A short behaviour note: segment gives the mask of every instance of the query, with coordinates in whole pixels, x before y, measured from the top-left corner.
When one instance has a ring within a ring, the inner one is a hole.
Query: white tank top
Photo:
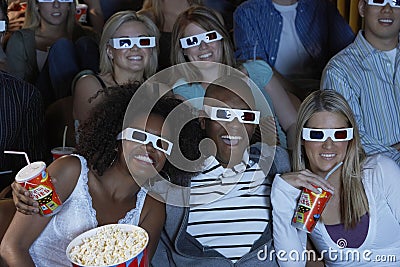
[[[31,246],[29,252],[34,262],[37,267],[57,267],[66,266],[70,267],[71,265],[66,256],[66,249],[71,240],[80,234],[90,229],[97,227],[98,223],[96,219],[96,212],[92,206],[92,199],[89,193],[88,186],[88,170],[86,161],[82,156],[76,155],[81,161],[81,172],[77,183],[73,191],[67,200],[63,204],[62,209],[55,215],[52,218],[46,227]],[[128,212],[125,217],[118,221],[119,224],[127,224],[138,225],[142,208],[147,194],[147,190],[142,188],[137,195],[136,207]]]

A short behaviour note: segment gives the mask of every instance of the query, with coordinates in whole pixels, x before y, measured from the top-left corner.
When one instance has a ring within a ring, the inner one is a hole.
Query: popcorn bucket
[[[74,267],[148,267],[149,265],[147,252],[148,236],[147,232],[142,228],[137,226],[124,224],[110,224],[86,231],[71,241],[66,250],[67,257]]]

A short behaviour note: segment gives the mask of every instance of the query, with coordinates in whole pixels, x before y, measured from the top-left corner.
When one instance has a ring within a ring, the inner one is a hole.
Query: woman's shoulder
[[[62,199],[66,199],[74,189],[79,178],[82,174],[83,170],[87,170],[86,161],[83,157],[75,155],[69,155],[57,159],[48,166],[48,170],[50,177],[55,180],[55,184],[57,192]]]
[[[379,183],[384,182],[383,179],[388,180],[396,179],[397,181],[400,176],[400,166],[392,159],[382,154],[375,154],[377,155],[368,156],[364,162],[362,169],[363,173],[364,173],[363,178],[364,182],[368,181],[372,183]]]

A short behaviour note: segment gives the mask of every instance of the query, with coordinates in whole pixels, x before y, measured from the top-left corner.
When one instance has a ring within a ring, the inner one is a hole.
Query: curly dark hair
[[[119,155],[121,141],[116,138],[122,130],[124,126],[124,117],[127,111],[128,106],[132,98],[138,89],[140,84],[138,82],[103,89],[101,93],[105,95],[104,99],[92,110],[91,115],[79,128],[79,142],[76,148],[77,153],[86,158],[89,166],[101,176],[112,164]],[[172,131],[172,136],[178,137],[179,146],[173,146],[173,151],[179,147],[184,157],[190,160],[195,160],[200,157],[199,144],[203,136],[203,132],[197,119],[183,120],[184,117],[188,118],[192,111],[180,100],[170,97],[162,96],[151,109],[150,113],[158,115],[165,119],[175,108],[180,111],[173,114],[180,114],[181,118],[174,118],[175,121],[188,121],[182,129],[177,133],[175,127],[169,127]],[[177,168],[170,163],[167,157],[167,161],[162,170],[170,177],[172,181],[182,185],[186,184],[186,180],[197,173],[196,171],[188,172]],[[146,99],[147,101],[142,101],[135,106],[132,119],[148,107],[151,99]],[[128,109],[129,114],[132,114],[132,110]]]

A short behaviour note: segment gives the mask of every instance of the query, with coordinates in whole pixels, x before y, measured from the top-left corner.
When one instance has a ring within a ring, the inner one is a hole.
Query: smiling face
[[[37,3],[39,10],[39,11],[41,18],[41,23],[46,23],[52,25],[59,25],[65,23],[66,23],[71,7],[71,3],[65,2],[61,3],[57,1],[53,1],[55,2],[47,2]]]
[[[325,142],[309,141],[303,141],[304,148],[308,159],[311,171],[323,177],[339,162],[344,161],[347,151],[349,141],[339,141],[335,142],[329,137]],[[322,111],[314,114],[304,126],[308,128],[325,129],[336,129],[349,127],[346,117],[341,114],[326,111]]]
[[[138,73],[142,78],[146,67],[150,62],[150,58],[152,53],[152,48],[138,48],[135,44],[132,48],[122,49],[116,49],[107,44],[107,53],[110,59],[111,58],[113,62],[114,72],[125,72],[132,73],[130,72]],[[136,21],[129,21],[122,24],[112,36],[112,38],[130,37],[134,37],[149,36],[148,32],[145,26],[142,22]]]
[[[196,61],[200,61],[222,63],[222,40],[209,43],[201,42],[200,46],[197,46],[184,49],[184,55],[186,55],[191,62]],[[191,23],[186,26],[184,33],[182,37],[186,37],[195,35],[208,32],[206,30],[194,23]]]
[[[147,144],[143,144],[132,141],[123,141],[123,148],[124,154],[127,161],[127,165],[133,177],[140,179],[140,178],[147,179],[156,176],[158,172],[162,170],[166,161],[166,154],[154,148],[151,142]],[[170,133],[167,127],[162,128],[165,119],[156,114],[150,114],[148,118],[144,115],[135,116],[134,123],[130,126],[133,128],[139,129],[155,135],[160,136],[170,140],[169,135]]]
[[[380,6],[368,5],[365,0],[360,0],[359,5],[359,11],[361,16],[365,18],[365,28],[364,26],[365,38],[376,48],[383,50],[388,50],[392,49],[396,47],[398,42],[400,27],[400,8],[394,8],[387,4],[384,6]]]
[[[201,118],[200,122],[202,127],[205,131],[207,137],[213,140],[217,148],[216,157],[219,162],[225,167],[232,167],[240,163],[242,160],[244,152],[249,145],[249,141],[254,133],[255,128],[255,124],[243,123],[239,122],[237,118],[229,122],[218,121],[207,118]],[[207,97],[204,102],[205,105],[217,107],[226,107],[234,109],[250,110],[249,106],[243,99],[233,92],[222,87],[219,87],[206,95]]]

